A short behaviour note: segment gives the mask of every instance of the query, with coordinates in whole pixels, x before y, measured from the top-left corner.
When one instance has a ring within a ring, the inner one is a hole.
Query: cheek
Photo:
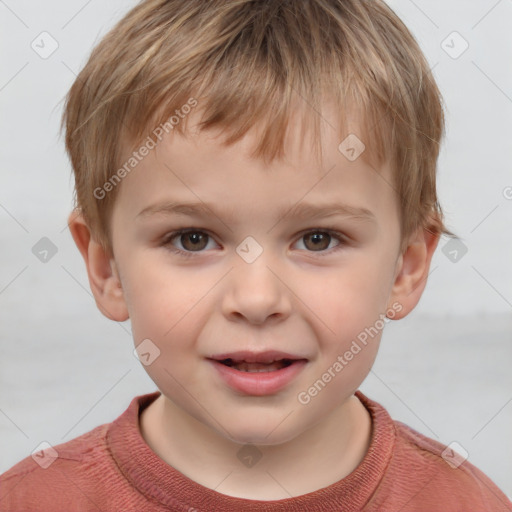
[[[349,338],[355,337],[361,330],[374,324],[381,314],[385,312],[390,291],[390,282],[389,275],[391,271],[391,264],[376,257],[358,254],[335,269],[330,269],[323,273],[319,273],[315,276],[305,275],[301,276],[300,297],[304,302],[318,318],[323,326],[323,338],[328,333],[328,338],[342,342]]]
[[[315,315],[310,323],[315,330],[315,335],[321,347],[316,374],[309,380],[303,383],[302,394],[296,398],[301,405],[305,405],[313,416],[322,415],[326,409],[332,409],[357,390],[370,371],[376,358],[382,333],[387,323],[385,318],[389,285],[384,268],[361,258],[360,262],[326,276],[322,284],[310,282],[306,303]]]
[[[201,317],[204,313],[201,299],[212,285],[208,285],[207,280],[189,272],[181,272],[175,268],[171,271],[163,265],[152,264],[143,267],[140,263],[132,268],[134,272],[129,282],[128,289],[130,315],[134,342],[135,346],[147,347],[152,359],[144,368],[152,380],[169,396],[180,397],[183,391],[181,383],[190,382],[194,377],[190,372],[191,358],[204,323]],[[150,344],[144,340],[151,340]]]
[[[207,283],[211,280],[185,269],[174,268],[171,272],[170,266],[155,261],[148,264],[139,258],[132,261],[128,270],[129,279],[123,285],[131,320],[134,337],[136,342],[148,338],[162,341],[170,339],[176,336],[184,330],[192,333],[195,325],[191,320],[196,307],[198,303],[212,285]]]

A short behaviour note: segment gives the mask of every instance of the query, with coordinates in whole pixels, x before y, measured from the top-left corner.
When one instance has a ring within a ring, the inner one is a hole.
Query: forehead
[[[291,116],[285,141],[284,157],[267,163],[263,159],[252,156],[254,148],[261,137],[263,126],[255,126],[241,139],[230,145],[225,144],[226,133],[218,128],[203,130],[199,128],[200,115],[192,114],[187,121],[187,129],[184,135],[176,131],[163,134],[162,138],[123,181],[117,200],[135,216],[159,203],[200,202],[215,204],[224,211],[255,210],[264,206],[267,210],[274,204],[281,215],[287,208],[292,212],[299,212],[293,206],[301,202],[308,204],[333,204],[337,202],[369,211],[383,203],[393,200],[392,172],[388,163],[379,165],[371,146],[364,138],[355,116],[350,117],[348,123],[341,128],[337,121],[335,108],[327,104],[321,114],[321,155],[316,155],[311,146],[311,135],[300,121],[298,114]]]
[[[234,137],[239,148],[242,144],[249,153],[256,154],[255,150],[259,149],[258,157],[264,156],[268,164],[274,160],[275,149],[282,147],[286,160],[299,159],[303,161],[316,157],[320,160],[316,164],[323,167],[322,159],[327,151],[335,147],[351,160],[358,157],[377,169],[393,156],[390,135],[389,117],[373,103],[369,110],[362,110],[354,105],[354,101],[346,98],[340,99],[338,90],[336,95],[327,89],[323,94],[320,106],[310,105],[307,100],[294,93],[286,110],[287,118],[284,124],[277,123],[270,104],[267,113],[260,112],[257,118],[240,116],[238,124],[223,122],[221,118],[213,121],[208,116],[211,100],[193,100],[197,106],[184,112],[175,111],[179,115],[164,116],[162,122],[162,113],[157,113],[144,131],[160,146],[168,145],[177,133],[193,140],[214,138],[220,150],[228,137]],[[125,129],[120,138],[121,159],[125,160],[134,151],[144,145],[144,136],[136,143]],[[131,118],[124,126],[138,126],[133,130],[140,130],[136,118]],[[200,125],[206,119],[213,125],[205,130]],[[321,146],[321,154],[317,154],[317,145]],[[278,143],[283,134],[283,144]],[[270,140],[268,144],[263,145],[263,141]],[[240,128],[243,123],[246,128]],[[128,141],[132,141],[131,148]]]

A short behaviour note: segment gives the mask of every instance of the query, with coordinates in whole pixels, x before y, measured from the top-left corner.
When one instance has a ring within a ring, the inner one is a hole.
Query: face
[[[375,358],[386,313],[396,308],[391,293],[400,257],[399,212],[389,167],[374,169],[361,157],[351,162],[337,149],[341,141],[334,128],[323,126],[323,168],[304,146],[293,144],[293,132],[285,159],[268,165],[249,156],[258,135],[253,132],[231,147],[221,146],[218,132],[193,132],[185,138],[175,133],[162,141],[122,182],[112,215],[113,253],[133,331],[135,346],[144,341],[149,363],[144,367],[165,397],[183,413],[222,436],[241,443],[277,444],[289,441],[329,416],[351,396],[367,375]],[[229,366],[211,359],[224,359],[242,350],[231,362],[269,351],[280,352],[274,357],[295,360],[288,367],[289,360],[272,365]]]

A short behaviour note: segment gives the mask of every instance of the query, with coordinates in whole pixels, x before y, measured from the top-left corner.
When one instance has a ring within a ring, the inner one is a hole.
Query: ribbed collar
[[[379,404],[371,400],[358,390],[356,395],[370,413],[372,421],[372,432],[370,445],[367,453],[359,466],[346,477],[327,487],[296,497],[270,501],[262,501],[231,497],[208,488],[188,478],[157,456],[146,443],[141,434],[139,423],[139,413],[162,394],[158,391],[153,393],[135,397],[126,411],[111,424],[107,433],[107,443],[112,454],[121,471],[134,488],[151,500],[154,500],[171,509],[206,511],[238,512],[242,511],[255,512],[273,512],[336,511],[353,512],[360,511],[369,500],[379,484],[391,457],[395,441],[395,430],[393,421],[385,409]]]

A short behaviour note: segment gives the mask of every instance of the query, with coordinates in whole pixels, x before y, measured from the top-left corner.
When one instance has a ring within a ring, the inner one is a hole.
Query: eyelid
[[[314,254],[318,256],[326,256],[331,254],[336,251],[339,247],[346,247],[350,244],[351,238],[346,234],[333,227],[327,226],[322,227],[315,227],[306,229],[298,233],[294,237],[294,239],[299,240],[307,234],[312,233],[325,233],[338,240],[339,243],[333,248],[320,251],[314,251],[300,250],[310,254]],[[167,234],[162,240],[161,245],[165,247],[169,245],[172,240],[179,237],[184,234],[197,232],[205,234],[215,241],[215,237],[207,229],[192,227],[186,228],[179,228]],[[176,248],[172,246],[171,252],[187,257],[192,256],[199,255],[206,252],[205,250],[197,251],[188,251]]]
[[[163,241],[162,239],[161,245],[164,246],[168,245],[173,239],[178,238],[183,234],[192,233],[196,233],[196,232],[205,234],[211,239],[215,241],[215,238],[207,229],[190,227],[188,228],[181,228],[173,231],[164,236]],[[198,254],[206,251],[184,251],[180,249],[177,249],[176,252],[191,254],[197,253]]]
[[[327,256],[331,255],[341,248],[347,248],[350,244],[351,238],[347,235],[337,229],[329,227],[323,227],[317,228],[307,229],[301,232],[296,235],[298,241],[307,234],[312,233],[325,233],[329,235],[338,241],[338,244],[333,248],[320,251],[313,251],[301,250],[310,255],[315,255],[319,257]]]

